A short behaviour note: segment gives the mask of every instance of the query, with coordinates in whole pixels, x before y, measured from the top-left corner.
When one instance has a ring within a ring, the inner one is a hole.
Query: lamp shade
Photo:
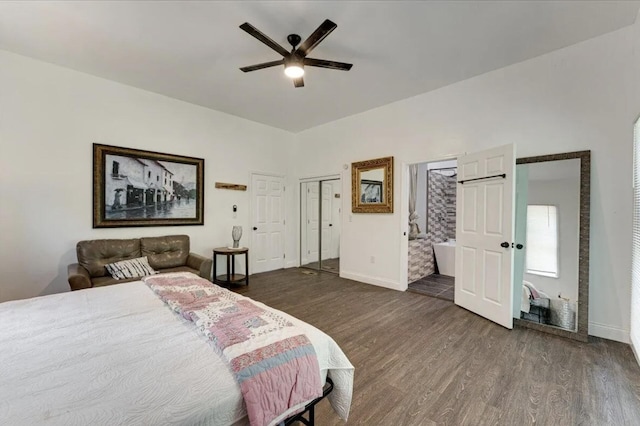
[[[298,78],[303,76],[304,74],[304,70],[302,66],[296,63],[290,63],[292,64],[288,64],[285,68],[285,73],[288,77],[293,78]]]

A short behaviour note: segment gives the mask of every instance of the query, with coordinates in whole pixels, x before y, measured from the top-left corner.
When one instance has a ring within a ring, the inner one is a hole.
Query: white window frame
[[[557,205],[549,204],[529,204],[527,207],[527,242],[526,246],[527,250],[525,256],[525,269],[526,273],[536,275],[552,278],[559,278],[560,274],[560,264],[559,260],[560,244],[560,224],[559,209]],[[551,207],[555,209],[556,231],[555,240],[556,238],[556,251],[555,255],[556,263],[556,268],[555,272],[530,269],[528,263],[528,258],[530,254],[529,237],[528,227],[529,215],[528,211],[531,206],[546,207]]]

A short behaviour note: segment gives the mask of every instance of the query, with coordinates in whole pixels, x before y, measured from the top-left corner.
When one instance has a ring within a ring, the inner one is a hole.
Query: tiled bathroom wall
[[[443,242],[455,238],[456,230],[456,176],[448,176],[437,170],[430,170],[428,173],[427,216],[427,233],[433,243]],[[448,174],[452,173],[447,169]]]

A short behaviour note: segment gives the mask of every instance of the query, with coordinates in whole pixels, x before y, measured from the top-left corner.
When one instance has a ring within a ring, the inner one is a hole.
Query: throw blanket
[[[260,308],[249,299],[212,284],[208,281],[188,272],[146,277],[142,280],[173,310],[194,323],[199,331],[214,343],[222,356],[229,364],[241,388],[251,425],[259,426],[272,425],[282,421],[282,414],[293,408],[322,395],[318,361],[312,344],[299,328],[277,313]]]

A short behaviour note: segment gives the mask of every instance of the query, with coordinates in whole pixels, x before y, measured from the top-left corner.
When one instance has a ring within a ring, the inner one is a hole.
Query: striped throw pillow
[[[152,275],[158,273],[148,264],[148,257],[144,257],[121,261],[105,265],[105,267],[112,277],[117,280]]]

